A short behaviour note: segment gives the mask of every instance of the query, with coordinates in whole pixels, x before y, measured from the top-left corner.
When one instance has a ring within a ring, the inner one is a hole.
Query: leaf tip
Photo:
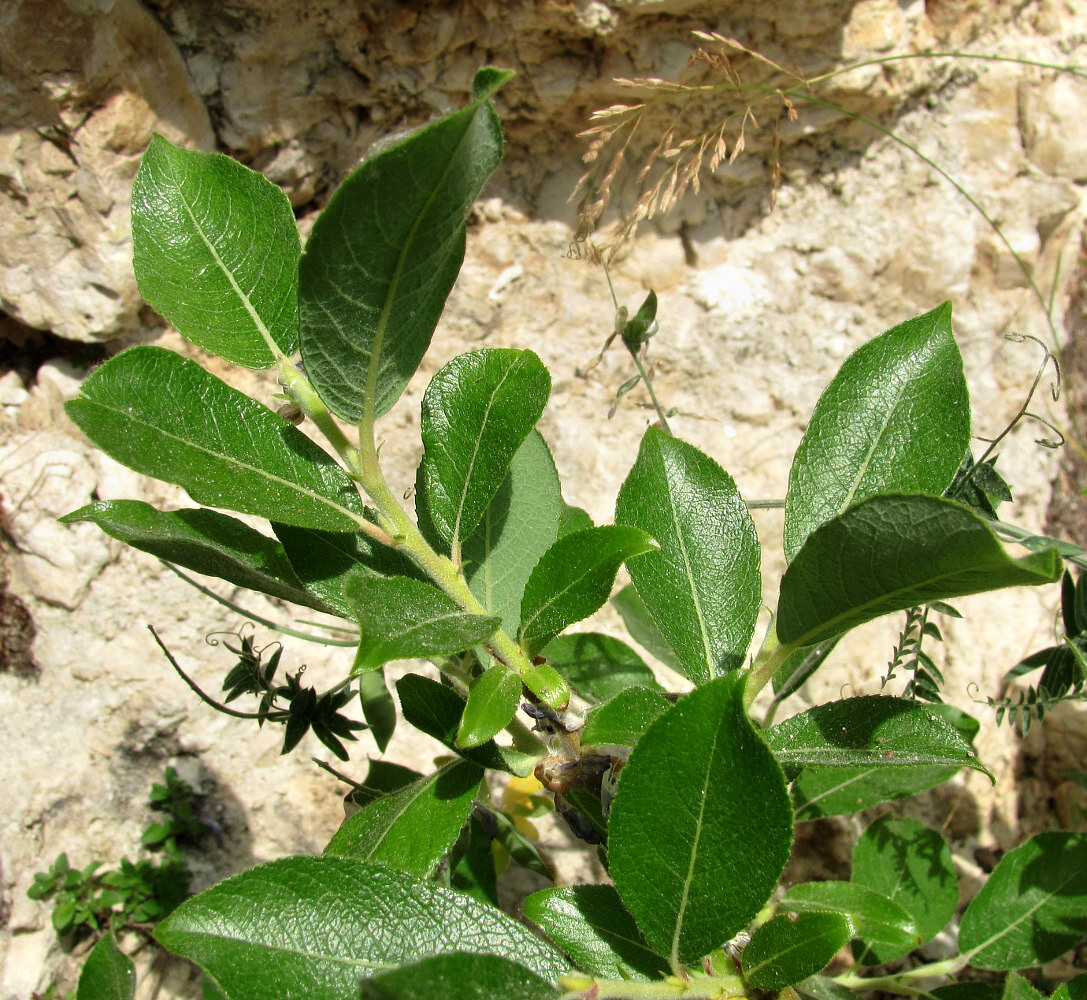
[[[492,96],[516,74],[513,70],[490,66],[486,66],[478,70],[473,80],[472,91],[474,101],[482,101]]]

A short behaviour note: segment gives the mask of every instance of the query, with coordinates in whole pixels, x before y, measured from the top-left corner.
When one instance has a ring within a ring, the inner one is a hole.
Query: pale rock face
[[[285,187],[306,234],[320,205],[375,141],[462,104],[476,69],[487,61],[519,71],[499,96],[509,155],[473,217],[464,268],[422,369],[381,427],[383,463],[395,492],[409,495],[420,453],[418,403],[430,376],[455,353],[484,346],[533,348],[553,372],[553,396],[540,428],[552,446],[567,498],[606,524],[652,412],[637,390],[606,420],[616,389],[634,370],[618,345],[585,375],[615,323],[604,274],[571,253],[574,187],[588,111],[631,98],[612,77],[681,75],[697,28],[732,35],[783,65],[815,75],[849,59],[951,46],[1057,63],[1084,63],[1085,0],[1040,3],[864,0],[630,0],[427,5],[165,0],[28,0],[0,6],[0,117],[0,305],[22,323],[74,341],[151,341],[199,356],[141,305],[131,272],[128,214],[131,179],[153,131],[192,148],[226,150]],[[22,1000],[53,982],[72,986],[75,964],[60,952],[43,908],[24,899],[32,875],[65,849],[76,863],[137,854],[147,790],[171,761],[209,796],[209,817],[224,833],[196,866],[199,887],[261,860],[322,849],[342,817],[339,786],[309,763],[314,741],[281,758],[279,732],[219,716],[197,701],[167,666],[145,627],[149,622],[207,691],[216,691],[234,658],[204,636],[237,628],[242,618],[189,589],[153,558],[115,543],[91,524],[61,526],[55,519],[97,497],[142,499],[167,509],[192,505],[179,488],[143,479],[90,448],[62,412],[87,370],[50,342],[0,377],[0,512],[13,541],[0,577],[33,614],[35,677],[1,674],[0,912],[11,912],[0,942],[0,1000]],[[676,432],[719,460],[749,499],[783,497],[793,452],[820,392],[851,351],[883,330],[951,298],[979,433],[992,437],[1021,403],[1041,356],[1034,345],[1004,341],[1005,331],[1051,336],[1014,255],[952,186],[903,146],[833,109],[800,106],[797,121],[781,120],[778,208],[768,212],[773,119],[748,134],[749,150],[623,251],[611,268],[618,301],[635,310],[651,288],[660,296],[659,329],[647,355]],[[1042,290],[1058,279],[1056,330],[1085,214],[1083,82],[1014,65],[908,59],[835,77],[829,97],[878,122],[939,164],[996,220]],[[1013,844],[1028,805],[1042,825],[1050,790],[1062,823],[1083,800],[1059,770],[1082,760],[1083,711],[1065,710],[1024,749],[972,699],[999,692],[1003,672],[1049,639],[1055,592],[1033,589],[956,601],[968,620],[940,623],[949,642],[932,652],[949,677],[948,699],[984,719],[981,750],[999,785],[973,773],[906,808],[949,830],[961,846]],[[898,622],[860,628],[781,717],[817,700],[877,692]],[[1000,467],[1016,488],[1015,522],[1042,525],[1058,461],[1023,429],[1001,446]],[[287,639],[283,662],[326,681],[342,676],[348,654]],[[764,545],[764,600],[773,606],[782,569],[780,510],[754,512]],[[553,824],[544,840],[566,881],[596,877],[588,858]],[[200,356],[214,373],[269,403],[275,379]],[[439,745],[398,730],[389,758],[426,769]],[[616,183],[616,211],[633,205],[636,166],[656,137],[646,133]],[[290,610],[208,580],[208,587],[271,620],[292,621]],[[184,968],[170,969],[160,998],[198,996]],[[713,104],[686,109],[684,123],[696,131],[722,112]],[[376,747],[364,733],[350,767],[357,774]],[[606,610],[592,626],[618,633],[618,617]],[[1061,423],[1062,410],[1039,396],[1038,410]],[[745,78],[758,83],[770,70],[744,63]]]

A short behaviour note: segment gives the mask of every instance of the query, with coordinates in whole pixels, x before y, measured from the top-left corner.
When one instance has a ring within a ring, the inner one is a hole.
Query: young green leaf
[[[509,724],[518,710],[522,689],[521,679],[515,672],[500,664],[487,670],[473,682],[459,726],[456,740],[458,746],[467,748],[480,746],[489,741]]]
[[[760,577],[760,546],[750,514],[731,477],[699,450],[651,426],[644,435],[637,460],[619,493],[615,521],[644,529],[659,543],[660,551],[632,560],[628,569],[636,588],[669,646],[674,650],[686,675],[698,685],[741,665],[752,635],[761,600]]]
[[[380,751],[384,753],[395,730],[396,720],[395,704],[387,687],[383,669],[365,671],[358,679],[358,688],[363,716]]]
[[[927,705],[905,699],[877,696],[866,696],[821,705],[791,718],[767,731],[764,736],[783,767],[826,766],[852,767],[863,766],[890,767],[925,765],[965,766],[990,774],[977,758],[973,748],[950,723],[941,718]]]
[[[347,584],[346,591],[363,634],[353,667],[356,672],[375,669],[392,660],[448,654],[467,649],[493,635],[499,626],[498,618],[477,615],[462,611],[454,600],[431,585],[418,580],[402,577],[383,578],[354,575]]]
[[[468,819],[483,776],[483,769],[472,762],[460,760],[445,766],[407,787],[374,800],[345,821],[324,850],[325,855],[385,864],[421,879],[428,879],[457,838]]]
[[[684,670],[678,657],[661,632],[633,584],[627,584],[610,601],[622,618],[631,638],[662,663],[678,673],[683,674]]]
[[[350,619],[354,617],[353,607],[347,594],[347,584],[354,575],[389,577],[402,576],[423,579],[421,571],[400,552],[372,540],[362,532],[333,532],[294,527],[273,522],[271,527],[279,539],[295,573],[305,586],[341,616]]]
[[[780,914],[773,917],[754,932],[743,953],[743,969],[746,982],[758,989],[778,992],[822,970],[852,935],[852,929],[846,918],[838,913],[800,913],[795,919]]]
[[[1045,1000],[1045,995],[1036,988],[1025,978],[1015,973],[1009,973],[1005,980],[1004,986],[1001,996],[1001,1000]]]
[[[182,486],[195,501],[300,526],[335,531],[355,530],[362,519],[362,505],[355,486],[333,459],[301,432],[257,402],[222,382],[192,361],[159,347],[141,346],[125,350],[92,373],[82,385],[80,395],[65,405],[69,416],[97,446],[118,461],[143,474]]]
[[[111,933],[106,933],[93,948],[85,962],[80,974],[76,996],[78,1000],[134,1000],[136,987],[136,976],[133,963],[118,947]]]
[[[507,771],[521,777],[531,774],[538,759],[543,756],[543,747],[538,757],[488,742],[478,747],[467,749],[456,744],[456,736],[465,706],[465,699],[440,683],[415,674],[407,674],[395,683],[405,721],[410,725],[433,737],[455,753],[486,768]]]
[[[196,963],[212,975],[231,1000],[266,1000],[270,997],[300,996],[313,1000],[354,1000],[367,976],[433,955],[460,950],[506,957],[553,983],[567,968],[560,956],[510,917],[493,908],[382,866],[336,857],[293,857],[261,865],[224,881],[182,904],[155,930],[155,938],[168,949]]]
[[[466,215],[503,154],[501,129],[489,96],[506,78],[497,77],[468,106],[412,133],[408,138],[366,159],[336,191],[314,226],[299,265],[299,314],[302,354],[308,376],[331,411],[352,423],[385,413],[396,402],[427,349],[464,257]]]
[[[784,533],[786,557],[791,560],[815,528],[865,499],[883,493],[921,493],[940,496],[951,483],[970,441],[970,406],[962,359],[952,333],[950,302],[899,325],[861,346],[847,359],[818,402],[793,461],[787,495]]]
[[[609,745],[634,746],[651,723],[670,708],[670,702],[658,691],[640,687],[631,687],[618,693],[610,700],[592,709],[588,714],[582,734],[582,744],[589,746]]]
[[[620,895],[654,950],[669,955],[673,969],[694,962],[747,925],[770,897],[788,858],[792,836],[792,814],[781,769],[742,708],[745,677],[735,673],[710,682],[687,695],[652,724],[635,747],[624,770],[609,818],[609,869]]]
[[[916,920],[902,906],[867,886],[843,881],[804,882],[789,890],[780,904],[780,909],[800,913],[809,912],[834,912],[846,915],[854,926],[852,936],[880,946],[882,952],[902,957],[922,944]]]
[[[867,827],[854,848],[851,881],[871,888],[902,906],[915,919],[922,942],[928,941],[942,930],[955,914],[959,897],[958,884],[950,852],[942,836],[913,819],[884,816]],[[879,965],[891,960],[889,952],[877,942],[864,942],[857,954],[857,963],[863,965]]]
[[[132,190],[133,264],[140,292],[150,305],[190,341],[234,363],[253,368],[266,368],[297,350],[297,272],[300,244],[293,211],[285,193],[262,176],[226,156],[179,149],[161,136],[155,135],[141,162]]]
[[[582,620],[595,612],[607,601],[619,567],[628,559],[655,550],[652,540],[643,530],[622,525],[612,525],[592,528],[570,534],[555,542],[538,562],[527,582],[522,600],[520,641],[534,653],[570,625]]]
[[[193,508],[167,512],[159,511],[142,501],[116,500],[92,503],[61,518],[61,523],[93,522],[112,537],[166,561],[205,575],[217,577],[238,586],[322,611],[331,611],[331,607],[303,586],[280,544],[234,518],[209,509]]]
[[[669,972],[667,961],[650,949],[637,926],[612,886],[594,884],[569,886],[538,891],[525,899],[523,909],[525,917],[540,928],[556,946],[571,958],[577,968],[593,976],[609,979],[653,980],[663,978]]]
[[[425,452],[422,464],[430,515],[441,536],[459,549],[461,542],[472,534],[506,477],[513,457],[542,414],[551,390],[550,374],[536,355],[528,350],[488,349],[459,355],[438,371],[430,383],[422,400],[421,431]]]
[[[472,954],[465,951],[432,956],[402,967],[380,973],[362,982],[360,1000],[476,1000],[514,1000],[558,1000],[559,994],[553,986],[517,962],[496,955]]]
[[[960,952],[978,969],[1011,970],[1041,965],[1057,957],[1087,937],[1087,834],[1056,832],[1038,834],[1003,857],[962,917],[959,941]]]
[[[935,497],[885,495],[866,500],[813,531],[782,577],[776,634],[784,645],[801,646],[823,641],[874,618],[923,603],[1008,587],[1045,584],[1058,580],[1061,572],[1061,557],[1049,550],[1016,559],[1009,557],[985,521],[960,504]]]
[[[536,564],[557,538],[563,502],[557,472],[547,444],[539,433],[533,429],[513,457],[508,476],[485,513],[475,532],[462,548],[465,574],[473,594],[490,612],[501,617],[503,629],[512,635],[517,632],[525,586]]]
[[[633,649],[621,640],[599,633],[567,633],[553,639],[541,650],[541,654],[568,682],[583,698],[594,703],[607,701],[628,688],[636,686],[660,691],[660,686],[650,669]]]

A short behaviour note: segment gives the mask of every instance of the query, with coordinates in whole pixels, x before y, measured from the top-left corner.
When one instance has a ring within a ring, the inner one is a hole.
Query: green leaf
[[[1087,1000],[1087,973],[1081,973],[1059,986],[1052,995],[1053,1000]]]
[[[513,457],[542,414],[551,390],[551,376],[534,352],[508,349],[487,349],[459,355],[438,371],[422,396],[421,431],[425,452],[422,464],[431,519],[443,538],[457,546],[471,535],[505,479]]]
[[[471,812],[473,802],[483,776],[483,769],[472,762],[460,760],[448,765],[405,788],[374,800],[345,821],[324,850],[325,855],[385,864],[421,879],[429,878],[457,839]]]
[[[789,855],[792,833],[792,813],[780,767],[743,710],[744,675],[733,674],[708,683],[686,696],[651,725],[633,750],[622,776],[609,819],[609,869],[619,894],[654,950],[670,956],[672,966],[694,962],[747,925],[771,896]]]
[[[669,646],[675,651],[684,673],[698,685],[740,666],[751,639],[761,600],[760,547],[751,516],[730,475],[697,449],[651,426],[644,435],[637,460],[619,492],[615,522],[640,527],[656,539],[661,551],[632,560],[628,569],[638,592]]]
[[[297,272],[300,244],[293,211],[285,194],[264,177],[228,157],[180,149],[156,134],[141,162],[132,190],[133,265],[141,295],[188,340],[231,362],[253,368],[266,368],[297,349]]]
[[[667,962],[648,947],[642,934],[612,886],[596,884],[545,889],[530,895],[524,902],[524,916],[542,929],[554,944],[570,957],[577,968],[593,976],[611,980],[626,979],[641,981],[664,978],[669,971]]]
[[[559,994],[554,987],[518,963],[499,956],[459,952],[433,956],[400,968],[380,973],[362,984],[360,1000],[477,1000],[514,1000],[557,1000]]]
[[[622,618],[631,638],[662,663],[681,675],[684,671],[679,659],[660,631],[634,586],[629,583],[611,598],[611,602]]]
[[[669,701],[658,691],[641,687],[631,687],[617,694],[613,698],[591,710],[587,717],[582,735],[582,743],[589,746],[610,745],[634,747],[650,724],[671,707]]]
[[[519,625],[522,599],[526,584],[536,564],[557,538],[562,502],[558,476],[548,447],[541,435],[533,430],[513,457],[508,476],[485,513],[473,536],[463,546],[464,569],[471,591],[488,611],[499,616],[504,630],[513,636]]]
[[[959,943],[960,952],[978,969],[1011,970],[1041,965],[1061,955],[1087,936],[1087,834],[1057,832],[1039,834],[1004,856],[962,916]]]
[[[354,617],[353,607],[347,593],[347,583],[356,575],[388,577],[404,576],[422,579],[421,571],[400,552],[372,540],[361,532],[333,532],[294,527],[273,522],[272,528],[281,543],[295,573],[305,586],[341,616],[350,619]]]
[[[365,672],[358,677],[359,696],[364,718],[379,749],[383,754],[395,730],[396,720],[395,704],[387,687],[383,670],[379,669]]]
[[[98,942],[90,953],[80,973],[76,1000],[134,1000],[136,987],[136,976],[133,963],[117,946],[112,934],[107,933]]]
[[[570,534],[555,542],[538,562],[527,582],[521,607],[520,639],[530,651],[536,651],[570,625],[582,620],[597,611],[607,601],[619,567],[628,559],[654,550],[652,539],[642,530],[622,525],[612,525],[592,528]]]
[[[913,819],[884,816],[867,827],[854,848],[851,881],[871,888],[902,906],[915,920],[922,942],[930,940],[944,928],[953,917],[958,906],[959,890],[951,854],[942,836]],[[877,943],[865,943],[857,953],[858,965],[879,965],[892,960],[892,953]]]
[[[1045,996],[1028,981],[1023,977],[1011,972],[1006,978],[1001,996],[1003,1000],[1044,1000]]]
[[[521,777],[531,774],[539,757],[508,748],[500,747],[491,742],[469,749],[457,746],[456,735],[465,707],[465,699],[440,683],[415,674],[407,674],[395,683],[404,719],[410,725],[431,736],[462,757],[486,768],[506,771]]]
[[[481,902],[498,907],[497,875],[491,837],[485,831],[477,815],[473,815],[461,837],[466,837],[463,853],[456,862],[450,876],[450,888],[471,896]]]
[[[812,1000],[855,1000],[857,994],[847,987],[839,985],[830,977],[817,975],[810,977],[795,985],[795,989],[804,997],[808,997]]]
[[[780,914],[773,917],[754,932],[743,953],[743,968],[746,981],[758,989],[777,992],[822,970],[852,935],[852,930],[846,918],[836,913],[801,913],[794,919]]]
[[[830,816],[850,814],[861,811],[879,803],[909,797],[947,782],[958,773],[959,767],[922,766],[918,767],[885,767],[877,765],[866,767],[806,767],[792,783],[791,793],[796,819],[805,821]]]
[[[386,578],[357,575],[348,581],[346,589],[362,634],[353,670],[359,672],[376,668],[392,660],[449,654],[463,650],[491,637],[499,626],[498,619],[464,612],[453,599],[428,583],[405,577]]]
[[[270,997],[300,996],[312,1000],[355,1000],[365,977],[433,955],[460,950],[507,957],[552,982],[567,969],[560,956],[511,918],[493,908],[382,866],[333,857],[294,857],[262,865],[220,883],[182,904],[154,932],[159,943],[195,963],[212,975],[231,1000],[266,1000]]]
[[[934,712],[930,706],[906,699],[877,696],[866,696],[821,705],[793,717],[767,731],[764,736],[783,767],[826,766],[852,767],[863,766],[891,767],[924,765],[967,766],[993,777],[978,760],[974,750],[957,729]]]
[[[801,688],[804,684],[822,665],[838,643],[840,635],[816,644],[797,648],[787,657],[773,677],[774,702],[779,703]]]
[[[299,312],[302,354],[308,376],[331,411],[351,423],[383,414],[395,403],[425,353],[463,260],[467,213],[503,154],[501,129],[493,107],[485,95],[461,110],[446,116],[365,160],[336,192],[316,222],[299,265]]]
[[[782,577],[776,632],[782,643],[798,647],[819,642],[885,614],[933,601],[1004,588],[1054,582],[1060,576],[1061,560],[1054,551],[1039,552],[1017,560],[1009,557],[985,521],[960,504],[935,497],[886,495],[864,501],[814,531]]]
[[[201,992],[202,1000],[229,1000],[210,976],[204,975],[201,982]]]
[[[401,765],[380,758],[370,759],[367,774],[360,786],[356,786],[349,797],[349,801],[360,808],[384,795],[396,792],[423,778],[423,774]]]
[[[510,816],[500,811],[492,811],[491,815],[495,828],[495,841],[500,844],[517,864],[547,880],[554,882],[555,878],[534,840],[519,830]]]
[[[97,446],[118,461],[143,474],[182,486],[195,501],[300,526],[337,531],[354,530],[361,519],[362,505],[354,485],[333,459],[300,431],[246,395],[230,387],[193,362],[159,347],[141,346],[125,350],[92,373],[81,386],[81,395],[65,404],[69,416]]]
[[[518,710],[522,691],[522,682],[517,673],[499,664],[487,670],[472,683],[458,730],[456,741],[459,747],[477,747],[489,741],[509,724]]]
[[[931,995],[939,1000],[1002,1000],[1003,988],[1001,984],[991,982],[975,981],[962,981],[944,985],[931,990]]]
[[[563,537],[576,531],[591,529],[595,526],[591,516],[582,508],[564,503],[561,510],[558,537]]]
[[[867,886],[843,881],[806,882],[789,890],[780,904],[780,909],[795,912],[833,912],[846,915],[853,924],[853,936],[878,945],[884,953],[892,953],[899,958],[921,945],[920,934],[915,920],[902,906]]]
[[[541,650],[541,654],[569,683],[583,698],[594,703],[606,701],[628,688],[636,686],[660,690],[659,685],[650,669],[633,649],[621,640],[599,633],[567,633],[552,640]]]
[[[791,561],[815,528],[865,499],[884,493],[921,493],[941,496],[951,483],[970,442],[970,406],[962,359],[952,333],[950,302],[900,325],[863,345],[848,358],[820,398],[793,461],[787,494],[784,533],[786,557]]]
[[[331,610],[328,605],[306,589],[295,573],[281,545],[236,519],[212,510],[193,508],[169,512],[159,511],[140,500],[96,501],[61,518],[61,523],[93,522],[110,536],[166,561],[205,575],[223,579],[236,586],[266,594],[297,604],[324,611]]]

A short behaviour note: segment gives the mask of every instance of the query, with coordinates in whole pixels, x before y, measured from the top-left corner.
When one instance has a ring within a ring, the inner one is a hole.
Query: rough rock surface
[[[212,690],[233,659],[204,635],[237,627],[240,618],[193,592],[152,558],[123,548],[89,525],[59,526],[55,518],[95,496],[184,505],[179,490],[139,478],[88,447],[62,413],[96,349],[69,352],[61,341],[182,344],[140,302],[130,270],[127,196],[139,156],[153,131],[198,149],[220,149],[259,169],[287,190],[303,226],[374,140],[459,105],[478,66],[490,62],[519,70],[500,99],[509,155],[474,217],[465,266],[424,368],[381,428],[393,487],[409,490],[418,453],[418,402],[429,375],[452,354],[480,345],[534,348],[554,373],[553,399],[542,423],[571,500],[606,521],[650,415],[638,390],[604,418],[630,366],[615,348],[583,378],[614,320],[602,271],[570,256],[580,131],[592,110],[630,97],[612,77],[679,77],[692,50],[691,29],[717,30],[808,76],[845,63],[934,47],[1082,65],[1087,11],[1084,1],[840,0],[715,3],[710,0],[469,0],[441,5],[172,0],[23,0],[0,11],[0,198],[0,294],[12,361],[0,380],[0,489],[4,587],[0,589],[0,746],[5,792],[0,828],[0,999],[23,1000],[55,983],[70,986],[76,963],[59,948],[45,909],[24,897],[32,876],[64,849],[77,862],[137,853],[147,789],[170,761],[209,795],[208,816],[224,833],[196,868],[201,885],[263,859],[320,849],[341,817],[338,785],[308,763],[316,742],[282,759],[276,735],[211,713],[168,670],[144,626],[152,622],[180,661]],[[1012,330],[1052,339],[1014,250],[1053,304],[1060,338],[1066,284],[1077,273],[1084,211],[1084,81],[1010,62],[914,60],[851,71],[821,93],[892,130],[950,173],[1001,227],[1006,244],[958,192],[906,147],[843,114],[807,107],[782,128],[776,210],[769,212],[773,153],[769,128],[750,134],[750,150],[622,251],[612,266],[618,300],[635,307],[651,287],[659,294],[661,331],[651,348],[659,394],[676,410],[675,431],[720,459],[748,498],[781,497],[806,416],[839,363],[865,339],[950,297],[971,388],[977,434],[992,436],[1020,406],[1041,356],[1036,347],[1003,339]],[[1047,821],[1074,822],[1083,800],[1066,771],[1082,762],[1083,712],[1067,709],[1025,744],[986,724],[979,747],[998,784],[973,774],[909,807],[946,826],[960,849],[1006,848]],[[1055,593],[1030,590],[956,602],[967,620],[947,623],[937,657],[949,676],[948,699],[968,709],[975,692],[998,695],[1002,673],[1049,638]],[[827,670],[797,702],[878,690],[895,627],[870,626],[850,637]],[[1057,465],[1025,425],[1001,449],[1001,468],[1016,488],[1015,521],[1043,525]],[[284,660],[334,678],[343,670],[343,653],[286,641]],[[779,512],[759,512],[768,602],[781,569]],[[555,826],[544,835],[564,878],[576,878],[585,855]],[[398,733],[391,758],[424,767],[437,746]],[[207,364],[266,401],[276,389],[269,377]],[[185,968],[167,967],[160,997],[197,995]],[[616,211],[633,204],[633,166],[616,181]],[[285,610],[246,595],[230,595],[264,616],[282,618]],[[691,108],[687,128],[712,120],[713,107]],[[1061,408],[1039,396],[1035,408],[1063,424]],[[768,79],[772,71],[749,61],[745,81]]]

